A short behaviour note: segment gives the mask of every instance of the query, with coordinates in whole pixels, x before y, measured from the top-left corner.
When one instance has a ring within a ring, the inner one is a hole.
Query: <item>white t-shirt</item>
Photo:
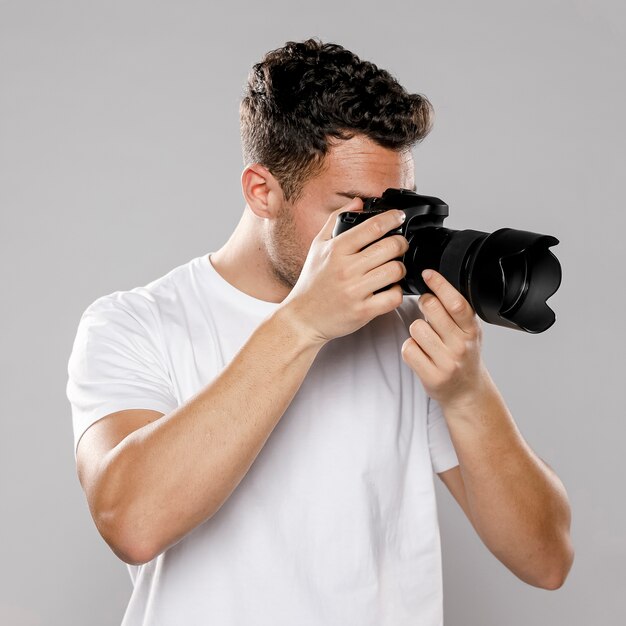
[[[214,516],[191,531],[183,539],[145,565],[128,567],[134,588],[121,626],[442,626],[441,550],[433,474],[459,465],[440,406],[428,397],[418,377],[401,358],[401,347],[412,321],[420,316],[416,296],[405,296],[400,308],[376,318],[356,332],[327,343],[318,354],[294,398],[240,484]],[[68,366],[67,395],[72,408],[75,453],[79,438],[90,425],[111,412],[137,407],[169,413],[217,376],[262,320],[281,305],[253,298],[226,282],[203,254],[176,268],[145,286],[102,296],[89,305],[81,317]]]

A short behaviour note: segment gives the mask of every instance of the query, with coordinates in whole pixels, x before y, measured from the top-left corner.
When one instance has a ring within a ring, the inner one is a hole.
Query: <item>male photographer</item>
[[[409,247],[403,235],[383,236],[400,225],[401,211],[388,210],[333,238],[332,231],[339,212],[363,209],[362,197],[379,196],[389,187],[415,189],[412,147],[430,132],[433,108],[424,96],[407,93],[390,74],[340,46],[311,39],[270,51],[251,71],[240,110],[244,168],[241,178],[245,207],[235,231],[219,250],[193,259],[143,287],[101,296],[88,307],[81,318],[68,367],[67,393],[72,407],[77,468],[96,527],[116,555],[128,565],[134,587],[122,626],[156,625],[287,626],[442,625],[441,558],[433,473],[446,484],[487,547],[520,579],[539,588],[556,589],[564,582],[573,560],[568,497],[557,475],[527,446],[481,359],[481,325],[469,303],[435,270],[427,281],[434,294],[403,298],[398,282],[407,271],[398,259]]]

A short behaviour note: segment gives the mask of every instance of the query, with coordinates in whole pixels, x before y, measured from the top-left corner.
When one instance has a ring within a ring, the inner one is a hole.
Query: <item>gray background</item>
[[[434,131],[415,151],[417,191],[442,197],[450,204],[449,228],[491,231],[504,226],[557,236],[561,243],[552,249],[564,267],[561,287],[548,303],[557,312],[557,324],[538,336],[484,324],[484,359],[528,443],[560,474],[571,499],[576,560],[566,584],[558,591],[541,590],[522,583],[486,549],[445,487],[437,481],[443,541],[446,626],[591,625],[624,623],[625,510],[623,485],[624,263],[624,193],[617,176],[624,171],[626,29],[623,3],[560,0],[445,2],[266,2],[220,6],[200,1],[144,2],[0,1],[0,31],[1,381],[0,484],[1,488],[0,623],[15,626],[119,625],[132,588],[127,571],[96,532],[75,472],[71,418],[65,394],[67,360],[81,312],[97,296],[146,283],[198,255],[219,248],[231,233],[243,209],[237,103],[249,69],[266,51],[311,36],[339,43],[392,72],[410,91],[427,94],[437,111]]]

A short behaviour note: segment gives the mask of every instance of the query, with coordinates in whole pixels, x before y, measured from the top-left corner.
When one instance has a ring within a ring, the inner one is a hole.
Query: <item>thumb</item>
[[[359,198],[354,198],[348,203],[330,214],[326,222],[318,234],[317,238],[324,241],[330,240],[332,237],[332,233],[336,223],[339,214],[350,211],[361,211],[363,207],[363,201]]]

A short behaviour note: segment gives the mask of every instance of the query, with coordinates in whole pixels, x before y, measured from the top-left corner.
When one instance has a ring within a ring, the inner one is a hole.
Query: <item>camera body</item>
[[[398,258],[408,269],[410,264],[413,271],[407,274],[399,283],[405,295],[417,295],[428,292],[432,293],[421,277],[421,270],[428,268],[438,268],[440,255],[437,253],[442,243],[427,235],[434,235],[434,232],[424,233],[423,241],[419,248],[411,243],[417,230],[442,228],[444,219],[449,216],[449,207],[444,201],[436,197],[421,195],[411,190],[389,188],[379,197],[365,198],[363,211],[351,211],[342,213],[338,216],[332,235],[336,236],[382,212],[394,209],[402,210],[406,215],[406,219],[401,226],[385,234],[382,238],[399,234],[404,236],[409,242],[409,248],[405,254]]]

